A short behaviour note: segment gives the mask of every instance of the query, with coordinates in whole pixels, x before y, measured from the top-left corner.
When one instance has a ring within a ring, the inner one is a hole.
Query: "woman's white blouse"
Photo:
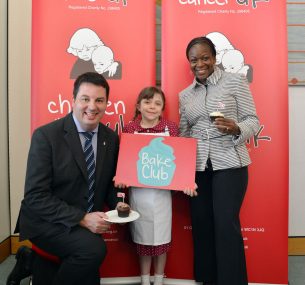
[[[207,85],[201,84],[194,79],[193,83],[179,94],[180,125],[179,126],[180,136],[187,137],[192,137],[198,139],[197,148],[197,154],[196,171],[204,171],[208,157],[210,157],[214,170],[243,167],[249,165],[251,162],[246,145],[246,141],[254,135],[258,131],[260,126],[253,100],[246,77],[241,74],[224,72],[215,65],[214,71],[207,79]],[[221,133],[211,122],[208,114],[214,111],[219,111],[224,114],[225,118],[233,119],[239,127],[241,132],[239,136],[235,136]]]

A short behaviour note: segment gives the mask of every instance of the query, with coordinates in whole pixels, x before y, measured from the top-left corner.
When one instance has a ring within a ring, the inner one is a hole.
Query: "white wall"
[[[8,112],[9,120],[9,143],[10,147],[9,152],[10,182],[11,230],[13,232],[18,215],[21,200],[23,196],[24,182],[26,165],[26,161],[30,139],[30,85],[31,71],[30,67],[31,29],[31,0],[9,0],[9,19],[8,23],[9,27],[9,101],[9,108]]]
[[[298,86],[300,87],[290,87],[289,90],[289,157],[290,155],[289,164],[289,176],[290,174],[289,185],[289,236],[305,236],[305,87]]]
[[[0,159],[0,226],[0,242],[1,242],[10,236],[10,230],[9,223],[10,225],[9,204],[9,194],[8,171],[8,145],[7,140],[8,136],[7,117],[7,1],[0,1]]]

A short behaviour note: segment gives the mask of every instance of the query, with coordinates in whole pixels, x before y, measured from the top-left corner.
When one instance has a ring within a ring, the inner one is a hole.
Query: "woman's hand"
[[[196,191],[198,187],[196,183],[195,182],[194,188],[187,188],[183,190],[184,194],[185,194],[191,197],[194,197],[198,195],[198,192]]]
[[[239,135],[240,134],[240,130],[239,127],[234,120],[226,118],[216,118],[214,122],[215,127],[221,132],[225,134],[235,135]]]

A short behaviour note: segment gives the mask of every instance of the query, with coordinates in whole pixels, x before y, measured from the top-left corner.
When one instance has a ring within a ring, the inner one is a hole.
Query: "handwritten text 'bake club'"
[[[271,0],[179,0],[179,3],[183,5],[217,5],[221,6],[226,5],[235,1],[238,5],[246,5],[244,6],[252,5],[253,8],[257,8],[257,3],[262,2],[268,2]]]
[[[141,173],[144,178],[156,179],[161,180],[167,180],[169,179],[169,175],[167,172],[166,168],[172,168],[172,164],[171,166],[172,161],[170,158],[162,157],[164,156],[158,154],[155,156],[150,157],[148,153],[144,152],[143,152],[141,156],[142,169]]]

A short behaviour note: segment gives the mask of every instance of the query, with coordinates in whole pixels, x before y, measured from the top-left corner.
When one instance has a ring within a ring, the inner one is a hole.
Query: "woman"
[[[189,189],[184,192],[192,197],[191,202],[191,213],[194,250],[194,271],[195,279],[199,284],[236,285],[248,285],[243,240],[240,227],[239,214],[247,186],[248,178],[248,171],[247,166],[251,163],[245,142],[259,130],[259,123],[251,93],[245,75],[224,72],[216,66],[216,52],[215,47],[211,40],[206,37],[199,37],[191,40],[186,49],[186,55],[193,73],[195,77],[193,83],[179,94],[180,112],[180,132],[181,136],[197,138],[198,142],[197,149],[196,174],[197,191]],[[217,110],[220,117],[211,122],[209,115]]]

